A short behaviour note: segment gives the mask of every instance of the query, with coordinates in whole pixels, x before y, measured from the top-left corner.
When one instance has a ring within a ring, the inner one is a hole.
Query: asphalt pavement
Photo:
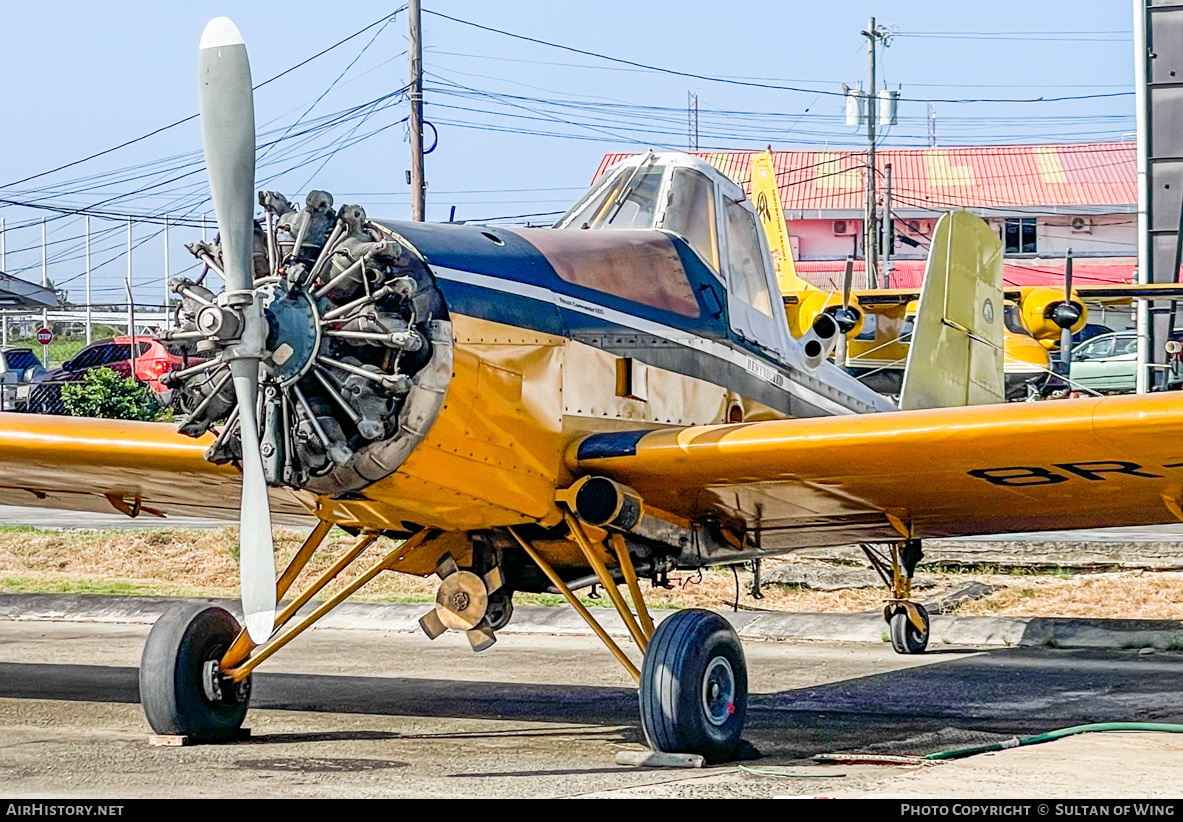
[[[615,765],[616,751],[642,749],[635,690],[626,675],[592,636],[505,635],[490,651],[474,655],[462,637],[446,636],[434,642],[410,632],[317,628],[269,661],[255,677],[249,741],[180,748],[150,748],[138,700],[136,665],[148,625],[0,620],[0,797],[433,797],[588,796],[722,797],[791,795],[1024,796],[1169,796],[1178,794],[1177,769],[1183,738],[1169,734],[1099,735],[927,767],[817,764],[814,755],[846,751],[909,756],[1090,722],[1183,720],[1178,693],[1183,671],[1181,653],[946,646],[922,657],[898,657],[884,643],[746,642],[752,696],[742,760],[693,772],[643,770]],[[745,772],[739,765],[783,775]]]

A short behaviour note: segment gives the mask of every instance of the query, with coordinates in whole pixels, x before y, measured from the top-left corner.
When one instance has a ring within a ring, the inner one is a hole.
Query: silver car
[[[48,371],[30,348],[0,346],[0,411],[21,411],[26,410],[30,385],[35,378],[48,373]]]

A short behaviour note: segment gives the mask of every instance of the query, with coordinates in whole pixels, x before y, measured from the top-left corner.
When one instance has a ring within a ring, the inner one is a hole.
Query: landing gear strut
[[[930,617],[922,604],[911,601],[911,584],[915,569],[923,555],[920,540],[907,540],[891,546],[890,559],[869,545],[860,546],[873,566],[890,590],[890,596],[884,608],[884,617],[889,627],[889,636],[893,649],[900,654],[919,654],[926,650],[930,634]]]
[[[728,758],[738,745],[746,717],[747,697],[746,664],[740,641],[730,623],[716,613],[700,609],[683,609],[655,626],[645,606],[627,544],[619,533],[606,536],[607,546],[598,545],[581,521],[571,514],[564,515],[572,535],[644,658],[639,669],[589,612],[540,553],[511,526],[507,531],[595,632],[639,686],[640,711],[646,743],[656,752],[698,754],[713,762]],[[614,555],[636,609],[635,615],[618,591],[617,583],[603,562],[602,555]]]

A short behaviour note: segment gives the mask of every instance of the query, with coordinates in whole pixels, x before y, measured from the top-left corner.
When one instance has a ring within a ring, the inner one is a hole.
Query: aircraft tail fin
[[[952,211],[941,217],[933,234],[903,382],[900,406],[902,410],[987,404],[1004,401],[1003,336],[1002,244],[995,232],[984,221],[966,211]]]
[[[780,199],[779,189],[773,164],[771,151],[751,154],[751,198],[767,237],[781,292],[786,293],[807,291],[816,288],[797,275],[788,231]]]

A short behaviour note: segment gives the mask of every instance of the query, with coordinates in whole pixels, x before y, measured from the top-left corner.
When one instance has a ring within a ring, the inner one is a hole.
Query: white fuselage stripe
[[[721,343],[649,320],[556,292],[545,287],[439,266],[431,266],[431,270],[437,277],[513,294],[592,316],[696,350],[738,366],[764,382],[792,394],[803,401],[832,414],[854,414],[853,410],[792,380],[776,369],[744,352],[738,351]]]

